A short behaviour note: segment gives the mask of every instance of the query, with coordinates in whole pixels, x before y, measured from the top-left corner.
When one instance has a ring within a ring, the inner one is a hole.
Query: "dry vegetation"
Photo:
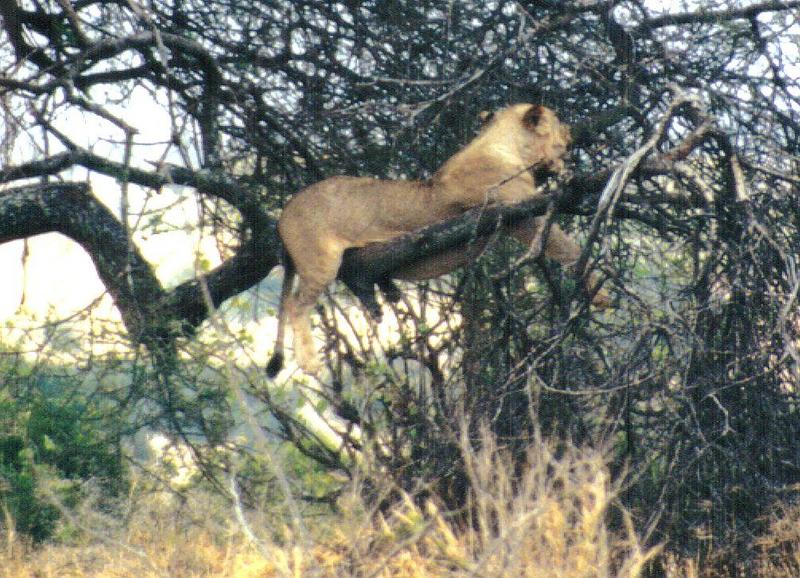
[[[416,500],[404,494],[384,513],[366,506],[355,486],[341,496],[336,514],[324,517],[325,523],[307,521],[305,533],[292,532],[280,523],[271,523],[269,512],[249,512],[248,530],[260,536],[249,542],[229,507],[199,487],[180,500],[160,492],[128,496],[129,513],[122,522],[93,510],[74,513],[67,522],[74,525],[69,543],[52,543],[34,549],[8,532],[0,560],[0,576],[7,578],[82,576],[261,577],[425,577],[510,576],[535,577],[635,577],[659,549],[643,549],[626,514],[621,528],[612,532],[607,525],[616,492],[599,453],[567,448],[557,458],[545,444],[531,450],[525,473],[514,479],[510,462],[486,434],[481,451],[468,453],[469,475],[474,489],[469,502],[471,524],[462,516],[442,512],[434,499]]]
[[[431,578],[437,577],[632,578],[643,575],[649,561],[661,558],[667,578],[687,578],[730,575],[717,568],[699,571],[694,561],[659,555],[662,547],[644,547],[631,516],[614,501],[619,485],[611,481],[602,453],[568,447],[556,451],[545,443],[531,448],[524,473],[514,478],[510,461],[487,433],[483,435],[481,451],[465,451],[472,492],[469,499],[469,517],[441,511],[434,499],[416,500],[404,493],[384,512],[369,508],[361,498],[357,483],[341,496],[335,513],[307,519],[303,531],[291,531],[274,511],[248,512],[245,529],[235,521],[234,508],[218,495],[198,486],[181,495],[137,485],[116,514],[103,513],[89,501],[78,511],[65,512],[65,528],[59,540],[35,547],[11,531],[5,531],[0,552],[0,578],[125,577],[205,577],[268,578],[308,577]],[[800,566],[800,508],[786,507],[776,510],[770,519],[769,531],[752,546],[760,552],[754,577],[797,577]],[[6,519],[5,528],[13,528],[13,521]]]

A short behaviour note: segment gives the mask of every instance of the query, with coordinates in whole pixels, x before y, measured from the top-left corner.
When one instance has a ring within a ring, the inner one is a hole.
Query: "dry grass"
[[[259,535],[258,543],[249,542],[227,503],[197,489],[187,501],[167,500],[159,494],[131,496],[132,511],[123,522],[90,510],[74,513],[72,522],[85,528],[67,543],[50,544],[34,548],[7,529],[0,544],[0,578],[126,577],[337,578],[505,578],[633,578],[641,575],[644,564],[657,554],[657,549],[646,549],[641,546],[629,517],[620,509],[623,529],[612,533],[606,522],[616,494],[600,453],[568,448],[555,455],[543,444],[531,449],[524,473],[514,479],[510,462],[486,434],[479,452],[465,451],[473,491],[469,505],[472,523],[466,524],[440,510],[432,499],[421,505],[406,495],[385,515],[367,509],[355,490],[342,497],[339,514],[306,524],[313,529],[304,536],[293,536],[288,527],[276,527],[266,514],[249,513],[248,528]],[[769,537],[758,542],[760,566],[758,576],[797,577],[800,559],[800,507],[775,513]],[[674,561],[666,571],[670,578],[704,577],[693,562]]]
[[[247,542],[224,503],[199,493],[187,502],[164,501],[162,496],[136,497],[134,512],[124,524],[91,512],[80,512],[70,521],[86,530],[81,541],[67,545],[52,544],[34,550],[8,532],[4,551],[0,556],[0,576],[8,578],[84,576],[109,577],[133,576],[186,578],[211,576],[244,578],[327,577],[411,578],[464,577],[632,578],[639,575],[645,561],[656,552],[641,549],[630,523],[622,536],[612,536],[604,522],[614,494],[600,454],[569,449],[557,459],[545,445],[531,450],[525,474],[514,480],[511,464],[489,435],[483,435],[481,452],[465,451],[474,492],[469,505],[474,523],[464,530],[430,500],[421,506],[406,495],[386,515],[368,511],[355,490],[342,498],[339,518],[331,516],[313,536],[292,537],[286,528],[268,528],[251,516],[248,528],[262,535],[256,547]],[[262,537],[271,530],[271,538]]]
[[[755,546],[758,552],[757,565],[755,575],[760,578],[797,578],[800,574],[800,504],[778,504],[769,518],[769,530],[755,542]]]

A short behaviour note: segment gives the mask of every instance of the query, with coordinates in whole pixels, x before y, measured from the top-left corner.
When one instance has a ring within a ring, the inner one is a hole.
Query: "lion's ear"
[[[481,122],[484,126],[490,122],[493,118],[495,113],[492,111],[481,111],[478,115],[479,118]]]
[[[544,114],[544,106],[536,104],[538,105],[533,105],[524,113],[522,120],[523,125],[529,129],[535,129],[541,121]]]

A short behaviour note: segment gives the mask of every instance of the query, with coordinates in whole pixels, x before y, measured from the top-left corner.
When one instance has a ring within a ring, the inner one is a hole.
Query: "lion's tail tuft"
[[[283,366],[284,360],[284,356],[282,352],[276,351],[272,356],[269,361],[266,367],[266,373],[269,378],[275,378]]]
[[[266,372],[269,378],[274,378],[279,372],[283,366],[284,360],[284,353],[283,355],[285,326],[287,319],[287,308],[290,297],[295,271],[294,264],[288,252],[284,249],[283,254],[284,276],[280,299],[278,315],[278,326],[276,336],[276,342],[273,354],[266,367]]]

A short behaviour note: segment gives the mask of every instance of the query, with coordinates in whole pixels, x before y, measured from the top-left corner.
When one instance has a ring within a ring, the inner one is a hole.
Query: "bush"
[[[52,537],[60,517],[58,510],[42,493],[44,485],[56,479],[67,483],[58,484],[55,491],[65,504],[74,504],[81,498],[81,483],[92,478],[101,480],[106,497],[114,496],[125,489],[127,475],[120,448],[119,437],[103,433],[103,423],[95,420],[96,411],[89,402],[76,395],[77,384],[58,379],[43,379],[40,375],[37,379],[29,378],[37,387],[26,388],[28,395],[13,396],[6,390],[0,392],[0,457],[0,507],[4,512],[5,523],[13,521],[16,531],[27,535],[37,542]],[[55,391],[71,393],[68,401],[62,393],[51,395]]]

